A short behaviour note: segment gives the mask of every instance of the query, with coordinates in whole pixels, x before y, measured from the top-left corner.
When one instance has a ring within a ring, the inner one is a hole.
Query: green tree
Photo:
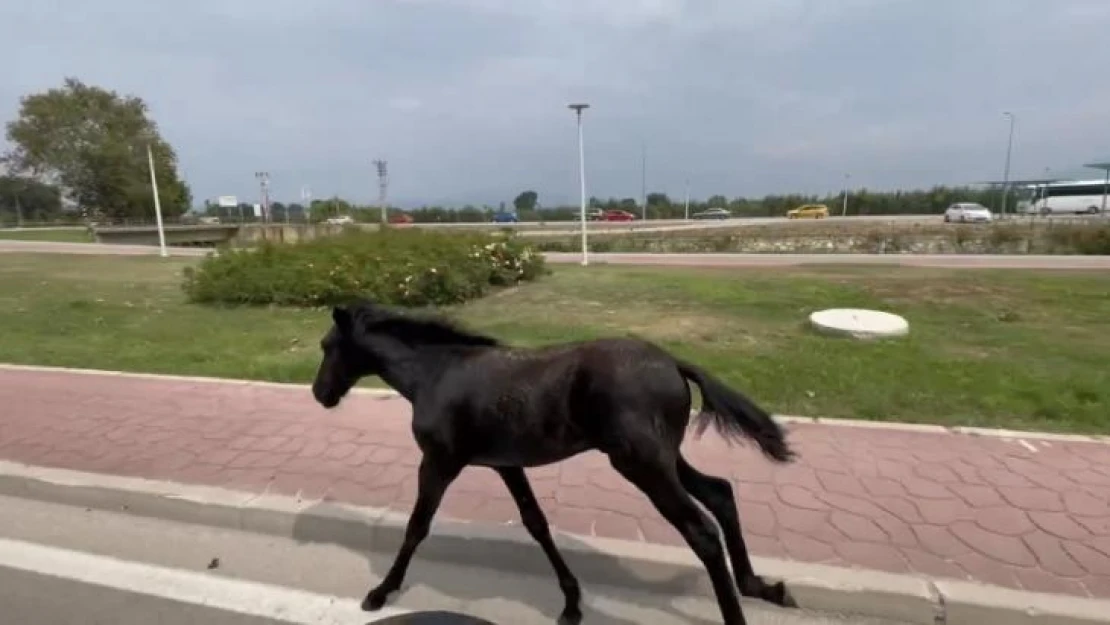
[[[310,221],[316,222],[320,222],[329,218],[350,215],[353,217],[354,207],[351,203],[336,196],[331,197],[333,198],[322,200],[313,200],[309,209]]]
[[[538,196],[537,192],[530,190],[526,190],[518,195],[513,201],[514,206],[518,212],[535,210],[538,203]]]
[[[66,78],[62,87],[21,97],[18,117],[7,124],[7,137],[13,147],[4,159],[12,171],[55,183],[83,209],[113,219],[153,219],[153,205],[147,158],[148,145],[153,155],[162,209],[164,217],[177,217],[190,208],[192,197],[187,185],[178,177],[176,152],[161,136],[145,102],[137,96],[123,96],[114,91],[86,84],[75,78]]]
[[[0,222],[5,223],[34,222],[46,221],[60,217],[62,209],[61,195],[57,187],[40,182],[31,178],[15,176],[0,176]]]

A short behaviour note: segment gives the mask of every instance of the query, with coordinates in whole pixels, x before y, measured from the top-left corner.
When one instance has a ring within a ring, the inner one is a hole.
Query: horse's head
[[[363,331],[358,322],[358,310],[346,307],[334,307],[332,313],[333,324],[321,341],[322,358],[312,388],[315,399],[326,408],[332,408],[339,404],[354,385],[364,376],[378,373],[374,356],[361,346],[359,333]]]
[[[436,364],[444,363],[444,348],[469,348],[498,346],[499,342],[494,338],[462,330],[445,319],[429,316],[416,316],[366,300],[361,300],[347,307],[337,307],[332,310],[333,325],[321,341],[323,355],[313,386],[313,394],[317,401],[326,408],[337,406],[359,379],[368,375],[383,375],[387,383],[403,394],[414,391],[420,380],[412,375],[412,366],[406,366],[404,371],[392,366],[397,361],[419,362],[421,350],[428,348],[439,350],[427,357]]]

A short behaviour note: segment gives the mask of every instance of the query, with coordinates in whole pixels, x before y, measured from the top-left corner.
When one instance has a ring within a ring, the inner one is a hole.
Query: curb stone
[[[1110,435],[1089,435],[996,429],[965,426],[945,426],[939,425],[791,415],[774,415],[775,420],[785,425],[796,424],[812,424],[828,426],[864,428],[908,432],[989,437],[1007,439],[1085,443],[1110,444]],[[180,381],[201,384],[219,384],[307,391],[311,387],[306,384],[273,382],[269,381],[135,372],[6,363],[0,363],[0,371],[31,371],[80,375],[103,376],[153,380]],[[399,398],[400,394],[391,388],[354,387],[350,393],[384,399]]]
[[[367,551],[396,552],[403,538],[408,513],[268,493],[256,494],[218,488],[32,466],[0,460],[0,494],[174,521],[288,537],[301,542],[329,542]],[[974,583],[754,557],[753,565],[763,576],[784,581],[799,608],[891,619],[918,625],[1110,625],[1110,601],[1018,591]],[[555,531],[555,540],[586,590],[593,585],[651,587],[655,592],[713,594],[702,566],[688,549],[576,535]],[[420,558],[468,563],[483,562],[499,570],[551,576],[546,558],[519,524],[476,523],[437,517],[433,531],[421,546]]]

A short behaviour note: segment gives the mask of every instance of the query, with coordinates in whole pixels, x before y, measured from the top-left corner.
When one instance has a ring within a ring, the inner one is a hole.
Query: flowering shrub
[[[485,295],[491,287],[503,287],[538,278],[546,271],[542,256],[524,242],[480,234],[463,234],[411,229],[389,229],[383,232],[354,231],[301,243],[265,243],[251,250],[231,250],[206,258],[198,267],[186,269],[183,288],[191,302],[206,303],[295,306],[327,306],[347,301],[356,297],[367,297],[386,304],[412,306],[456,304]]]

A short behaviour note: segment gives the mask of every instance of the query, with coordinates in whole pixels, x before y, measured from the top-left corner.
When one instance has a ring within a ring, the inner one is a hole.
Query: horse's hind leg
[[[524,526],[532,537],[539,543],[555,571],[561,588],[565,597],[565,607],[559,618],[559,625],[578,625],[582,619],[582,613],[580,608],[581,592],[578,581],[572,573],[554,544],[546,517],[537,502],[524,470],[518,467],[504,467],[496,469],[506,485],[519,509]]]
[[[465,465],[449,462],[441,462],[438,458],[434,459],[425,454],[421,461],[418,473],[418,496],[408,522],[402,545],[393,564],[380,584],[368,592],[362,604],[363,610],[372,611],[380,609],[384,604],[389,594],[400,588],[409,564],[418,546],[428,534],[432,520],[448,487],[461,472]]]
[[[651,450],[635,450],[610,453],[610,462],[617,471],[646,494],[657,509],[679,532],[706,568],[712,584],[725,625],[745,625],[746,623],[726,561],[718,532],[710,519],[703,514],[683,487],[677,473],[672,452],[660,453],[657,442]]]
[[[679,479],[687,491],[707,508],[717,521],[723,534],[737,585],[744,596],[760,598],[780,606],[788,605],[784,583],[768,584],[754,572],[743,537],[732,488],[728,481],[718,477],[706,475],[698,471],[679,455],[677,466]]]

